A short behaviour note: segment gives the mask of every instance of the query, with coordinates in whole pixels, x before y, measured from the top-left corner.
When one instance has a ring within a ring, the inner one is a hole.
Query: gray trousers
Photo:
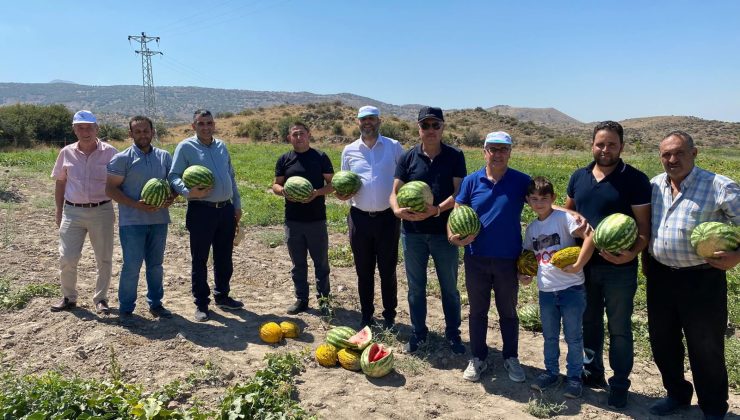
[[[308,272],[307,258],[309,253],[313,262],[317,288],[317,298],[329,296],[330,284],[329,276],[330,270],[328,256],[328,237],[327,224],[325,220],[313,222],[298,222],[285,220],[285,233],[287,246],[292,263],[291,276],[294,284],[296,299],[308,301],[309,297]]]

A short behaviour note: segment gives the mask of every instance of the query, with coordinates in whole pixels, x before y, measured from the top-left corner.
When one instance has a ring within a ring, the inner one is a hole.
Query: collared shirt
[[[695,166],[687,177],[681,182],[679,193],[674,199],[669,179],[666,173],[660,174],[651,179],[652,193],[652,232],[649,250],[652,256],[662,264],[675,267],[688,267],[704,264],[705,260],[697,255],[690,243],[690,238],[693,228],[702,223],[711,221],[740,224],[740,188],[736,182],[722,175],[718,175]]]
[[[221,202],[231,199],[235,208],[240,210],[241,206],[240,197],[229,153],[223,141],[214,138],[210,145],[206,146],[198,140],[197,136],[192,136],[179,143],[174,152],[172,167],[168,176],[168,180],[175,191],[187,198],[190,190],[184,185],[181,177],[185,169],[193,165],[201,165],[211,170],[214,176],[214,183],[212,192],[207,196],[199,200],[214,202]]]
[[[144,185],[152,178],[166,179],[172,164],[172,156],[166,151],[152,146],[149,153],[145,153],[135,145],[131,146],[115,155],[107,167],[108,174],[125,177],[119,187],[125,195],[137,201],[141,199],[141,192]],[[144,211],[119,203],[119,226],[136,225],[165,224],[170,223],[169,209],[162,209],[152,212]]]
[[[343,150],[341,157],[341,169],[352,171],[360,177],[362,186],[355,196],[350,199],[350,205],[367,212],[374,212],[386,210],[390,207],[389,199],[392,189],[394,180],[393,176],[396,167],[404,151],[399,141],[379,135],[377,140],[372,148],[368,148],[361,138],[346,146]]]
[[[421,143],[415,146],[403,154],[396,168],[395,177],[405,183],[416,180],[423,181],[429,185],[433,194],[433,204],[437,205],[451,196],[454,192],[453,178],[464,178],[467,172],[464,154],[460,149],[441,143],[440,153],[432,160],[423,152]],[[402,228],[405,233],[440,234],[446,235],[446,226],[450,210],[441,213],[439,217],[430,217],[421,221],[403,221]]]
[[[651,190],[649,178],[643,173],[620,159],[613,171],[598,182],[593,175],[594,162],[583,168],[576,170],[571,176],[567,189],[567,195],[575,201],[575,210],[585,217],[589,224],[595,228],[606,217],[615,213],[621,213],[634,218],[633,206],[649,205],[651,198]],[[596,253],[590,258],[589,265],[613,265]],[[626,264],[637,265],[638,259],[636,258]]]
[[[50,177],[60,181],[66,181],[64,199],[70,202],[79,204],[94,203],[110,200],[105,191],[107,172],[106,166],[117,152],[114,147],[97,139],[96,144],[96,149],[88,155],[79,150],[79,141],[63,147],[58,156]]]
[[[471,255],[500,258],[517,258],[521,252],[522,246],[521,228],[520,221],[528,186],[530,182],[530,176],[508,167],[502,178],[495,183],[488,179],[485,166],[463,179],[458,195],[455,199],[457,203],[469,206],[475,210],[481,223],[481,230],[474,241],[465,247],[465,252]]]

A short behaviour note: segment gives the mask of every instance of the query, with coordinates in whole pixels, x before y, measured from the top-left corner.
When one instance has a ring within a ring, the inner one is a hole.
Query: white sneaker
[[[477,382],[480,378],[482,372],[486,370],[488,366],[486,362],[480,360],[476,357],[469,360],[469,363],[463,374],[463,379],[473,382]]]
[[[510,379],[515,382],[524,382],[526,378],[525,373],[519,362],[518,358],[512,358],[505,359],[504,366],[508,373]]]

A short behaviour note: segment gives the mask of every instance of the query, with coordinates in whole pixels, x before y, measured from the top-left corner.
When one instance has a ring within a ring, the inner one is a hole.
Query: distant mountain
[[[58,79],[55,79],[49,82],[47,83],[60,83],[75,84],[75,82]]]
[[[656,143],[663,139],[666,134],[674,130],[682,130],[690,134],[698,145],[705,145],[727,147],[737,147],[740,143],[740,123],[728,122],[713,120],[707,120],[691,116],[657,116],[653,117],[636,118],[620,121],[624,128],[626,137],[652,143]]]
[[[523,121],[528,121],[548,125],[565,125],[582,126],[583,123],[554,108],[536,108],[514,107],[506,105],[498,105],[487,109],[488,111],[498,115],[513,117]]]

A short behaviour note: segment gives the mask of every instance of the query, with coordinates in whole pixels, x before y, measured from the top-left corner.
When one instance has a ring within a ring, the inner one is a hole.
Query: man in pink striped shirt
[[[59,154],[51,175],[56,181],[55,189],[56,223],[59,228],[60,240],[60,278],[63,297],[59,302],[51,306],[51,311],[55,312],[75,308],[77,300],[77,268],[86,234],[89,234],[97,266],[97,277],[93,299],[97,313],[108,315],[110,311],[107,295],[111,278],[112,267],[113,233],[115,219],[113,206],[105,191],[108,163],[117,152],[115,148],[97,139],[98,127],[96,118],[90,111],[82,110],[74,114],[73,121],[73,129],[78,141],[63,148]]]

